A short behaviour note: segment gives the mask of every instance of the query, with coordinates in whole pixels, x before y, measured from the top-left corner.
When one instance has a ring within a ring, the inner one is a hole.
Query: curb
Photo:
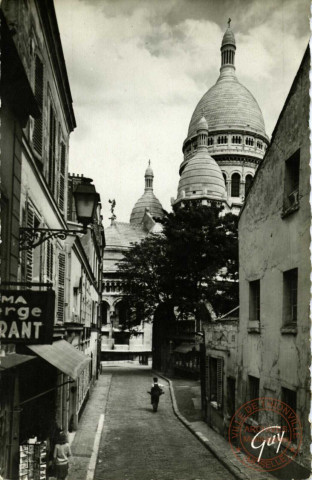
[[[86,480],[93,480],[97,463],[101,438],[103,432],[104,426],[105,417],[107,409],[112,382],[113,375],[112,373],[107,390],[106,401],[105,407],[103,411],[100,415],[99,420],[97,426],[93,448],[91,456],[89,460],[88,468],[86,478]]]
[[[199,441],[209,450],[236,479],[241,480],[250,480],[250,477],[245,475],[244,473],[238,471],[236,466],[226,461],[224,457],[220,456],[219,451],[211,443],[207,437],[200,432],[198,432],[193,428],[191,423],[187,421],[185,417],[181,414],[178,408],[173,387],[171,380],[166,377],[162,374],[156,371],[154,373],[168,382],[170,388],[170,392],[174,414]]]

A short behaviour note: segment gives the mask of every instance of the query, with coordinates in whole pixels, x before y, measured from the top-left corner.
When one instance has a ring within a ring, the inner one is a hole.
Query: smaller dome
[[[134,206],[131,213],[130,220],[130,224],[141,224],[143,220],[146,211],[148,211],[152,217],[157,218],[163,218],[163,209],[161,204],[154,194],[153,191],[153,178],[154,176],[153,171],[150,165],[150,159],[145,174],[145,188],[144,193],[139,199]]]
[[[207,149],[204,148],[199,150],[186,166],[181,175],[178,188],[178,200],[205,197],[214,200],[226,200],[226,191],[224,179],[220,168],[216,161],[209,155]]]
[[[197,131],[200,130],[204,130],[202,129],[208,130],[208,124],[206,119],[205,116],[202,116],[202,117],[198,123],[197,127]]]
[[[234,34],[230,27],[229,26],[224,34],[222,41],[222,45],[221,48],[226,45],[232,45],[236,46],[236,43]]]
[[[147,209],[152,217],[159,218],[163,218],[163,210],[162,206],[160,202],[154,194],[152,190],[148,190],[141,196],[134,206],[131,213],[130,220],[130,224],[141,224],[146,210]]]

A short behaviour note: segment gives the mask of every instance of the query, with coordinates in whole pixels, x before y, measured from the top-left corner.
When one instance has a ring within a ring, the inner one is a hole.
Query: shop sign
[[[55,308],[55,292],[51,290],[46,291],[0,290],[0,343],[41,344],[51,344],[53,340],[54,310]]]

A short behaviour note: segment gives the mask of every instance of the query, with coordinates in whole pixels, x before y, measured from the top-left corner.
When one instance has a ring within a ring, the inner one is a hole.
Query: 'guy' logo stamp
[[[280,469],[289,464],[295,457],[299,451],[302,439],[302,427],[298,416],[294,410],[285,403],[275,398],[261,397],[250,401],[241,406],[234,414],[231,420],[228,433],[230,445],[237,458],[244,464],[255,470],[263,469],[267,471],[272,471]]]

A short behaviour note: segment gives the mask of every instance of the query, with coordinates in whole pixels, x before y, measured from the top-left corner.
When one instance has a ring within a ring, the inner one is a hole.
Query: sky
[[[144,191],[144,173],[150,159],[154,174],[154,193],[167,211],[171,209],[171,198],[176,197],[179,178],[178,169],[183,159],[182,148],[192,114],[199,100],[218,78],[221,59],[220,48],[229,16],[236,41],[236,71],[239,81],[250,90],[256,99],[263,113],[267,135],[271,135],[301,61],[310,36],[309,16],[310,0],[55,0],[55,6],[72,95],[77,126],[70,138],[69,171],[93,178],[97,190],[101,196],[104,225],[109,225],[110,210],[109,199],[115,198],[117,221],[128,222],[132,208]]]

